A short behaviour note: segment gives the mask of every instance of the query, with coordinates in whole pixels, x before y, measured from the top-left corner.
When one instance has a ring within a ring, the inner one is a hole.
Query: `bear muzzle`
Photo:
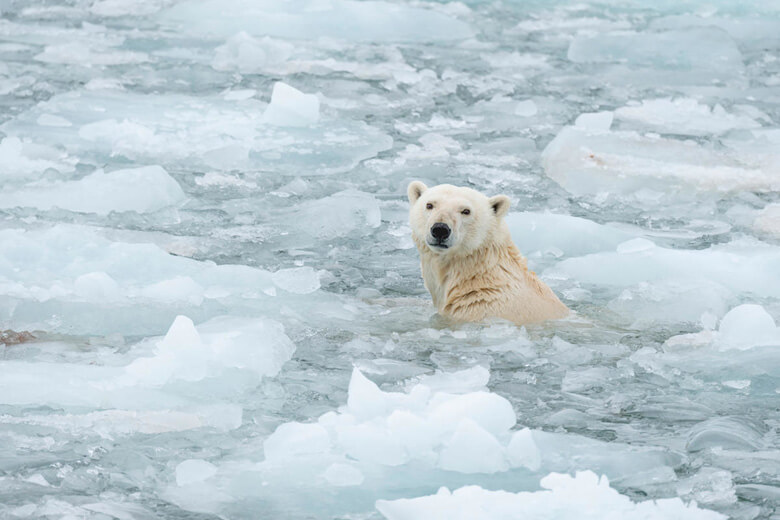
[[[452,230],[446,223],[439,222],[432,225],[429,232],[429,237],[427,241],[428,245],[433,248],[448,249],[450,246],[450,238],[452,235]]]

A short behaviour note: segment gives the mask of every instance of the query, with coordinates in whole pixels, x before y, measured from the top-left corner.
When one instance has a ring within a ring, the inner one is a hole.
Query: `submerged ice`
[[[17,518],[496,518],[681,518],[763,520],[777,516],[780,337],[780,130],[778,112],[780,10],[769,2],[539,2],[108,0],[61,3],[6,2],[0,10],[0,449],[0,517]],[[503,322],[456,325],[438,319],[420,277],[418,256],[410,237],[405,189],[412,179],[469,186],[513,201],[506,223],[529,264],[574,312],[567,321],[518,328]]]

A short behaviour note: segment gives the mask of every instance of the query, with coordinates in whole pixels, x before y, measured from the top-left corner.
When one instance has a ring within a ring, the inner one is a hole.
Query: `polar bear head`
[[[488,197],[472,189],[445,184],[429,187],[419,181],[414,181],[408,185],[408,197],[411,204],[410,217],[413,238],[419,247],[425,247],[433,253],[441,255],[458,255],[469,254],[488,242],[498,230],[510,206],[509,198],[504,195]]]

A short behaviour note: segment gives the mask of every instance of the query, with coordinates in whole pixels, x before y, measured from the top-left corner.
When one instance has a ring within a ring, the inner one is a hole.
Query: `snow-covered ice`
[[[313,519],[448,518],[679,518],[769,520],[778,516],[780,351],[780,12],[776,2],[495,1],[369,0],[30,0],[0,5],[0,518],[266,518]],[[410,236],[406,187],[413,178],[431,185],[445,182],[510,196],[509,230],[529,265],[574,312],[568,320],[519,328],[500,320],[455,326],[438,319],[421,280],[418,255]]]

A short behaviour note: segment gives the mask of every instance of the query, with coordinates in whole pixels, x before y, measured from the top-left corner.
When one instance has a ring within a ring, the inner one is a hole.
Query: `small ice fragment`
[[[453,396],[448,396],[444,402],[437,404],[443,395],[436,395],[432,401],[433,409],[430,417],[433,422],[443,427],[452,427],[459,424],[465,419],[470,419],[489,432],[495,435],[503,434],[512,428],[516,423],[516,416],[511,404],[508,400],[496,394],[488,392],[473,392],[468,394]]]
[[[541,454],[534,440],[530,429],[525,428],[514,433],[507,448],[507,457],[512,467],[525,467],[532,471],[538,470],[541,466]]]
[[[39,125],[43,126],[60,127],[69,127],[73,124],[68,120],[62,117],[51,114],[41,114],[36,121]]]
[[[266,460],[278,460],[293,456],[322,453],[327,453],[330,448],[330,441],[327,430],[318,423],[305,423],[291,422],[280,425],[263,443]]]
[[[364,479],[363,473],[352,465],[340,463],[335,463],[330,465],[323,474],[324,478],[332,485],[341,487],[352,486],[357,486],[363,483]]]
[[[114,300],[119,296],[119,286],[115,280],[105,272],[100,271],[83,274],[74,280],[74,289],[77,294],[88,299]]]
[[[751,380],[730,380],[723,382],[723,386],[739,390],[747,389],[751,384]]]
[[[578,116],[575,122],[575,126],[593,131],[608,131],[612,125],[614,114],[610,111],[601,111],[603,112],[589,113],[585,113]]]
[[[315,125],[319,119],[319,99],[314,95],[304,93],[282,82],[275,82],[273,89],[270,103],[263,116],[264,121],[272,125],[300,127]]]
[[[298,294],[308,294],[313,292],[320,288],[320,280],[318,274],[312,267],[306,266],[303,267],[282,269],[276,272],[272,276],[272,280],[276,286],[288,292]]]
[[[176,482],[178,486],[185,486],[206,480],[215,475],[217,471],[217,467],[207,461],[199,459],[189,459],[178,464],[175,471],[176,475]]]
[[[463,419],[449,441],[445,442],[440,454],[439,465],[442,469],[464,473],[492,473],[508,470],[508,464],[504,456],[504,450],[495,437],[470,419]]]
[[[652,241],[644,238],[635,238],[622,243],[618,245],[616,250],[618,254],[631,254],[650,250],[656,247]]]
[[[775,345],[780,346],[780,331],[771,315],[760,305],[752,304],[743,304],[729,311],[721,320],[717,342],[722,350],[734,349],[743,350],[758,346]]]
[[[538,110],[536,103],[532,100],[526,100],[518,103],[515,108],[514,114],[518,116],[529,117],[537,114]]]

